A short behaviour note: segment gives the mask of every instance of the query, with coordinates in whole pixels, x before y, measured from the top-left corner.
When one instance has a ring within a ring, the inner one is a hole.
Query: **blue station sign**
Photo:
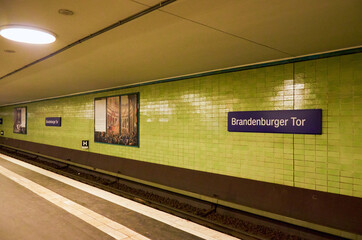
[[[56,126],[60,127],[61,125],[61,117],[47,117],[45,120],[45,126]]]
[[[275,133],[305,134],[322,134],[322,109],[307,109],[305,110],[286,110],[264,111],[252,111],[230,112],[228,114],[228,132],[252,132]]]

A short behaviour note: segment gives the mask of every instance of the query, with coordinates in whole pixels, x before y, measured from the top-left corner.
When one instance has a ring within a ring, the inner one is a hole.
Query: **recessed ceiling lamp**
[[[74,15],[74,12],[70,10],[66,9],[59,9],[58,12],[59,14],[69,16]]]
[[[16,51],[8,49],[7,49],[5,50],[4,51],[4,52],[9,53],[16,53]]]
[[[9,25],[0,28],[0,35],[5,38],[18,42],[28,43],[33,44],[48,44],[53,42],[57,39],[56,38],[54,34],[48,31],[36,28],[26,26],[14,25]]]

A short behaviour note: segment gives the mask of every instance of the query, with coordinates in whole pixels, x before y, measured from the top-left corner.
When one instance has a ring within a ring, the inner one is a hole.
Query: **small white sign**
[[[89,140],[82,140],[82,148],[84,149],[88,149],[89,147]]]

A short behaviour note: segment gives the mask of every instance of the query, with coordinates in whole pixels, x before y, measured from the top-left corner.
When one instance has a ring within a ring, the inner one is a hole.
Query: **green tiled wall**
[[[362,54],[354,54],[242,71],[124,89],[19,105],[28,107],[28,134],[24,135],[12,133],[13,115],[14,106],[0,107],[0,116],[5,121],[0,130],[5,130],[5,137],[13,138],[81,150],[81,140],[90,139],[90,147],[87,151],[185,168],[323,191],[353,196],[362,197]],[[134,92],[140,92],[140,148],[114,145],[93,142],[94,117],[94,98]],[[323,135],[278,134],[262,133],[231,133],[227,131],[227,112],[232,111],[306,109],[323,108]],[[62,117],[62,127],[45,127],[45,117],[58,117]]]

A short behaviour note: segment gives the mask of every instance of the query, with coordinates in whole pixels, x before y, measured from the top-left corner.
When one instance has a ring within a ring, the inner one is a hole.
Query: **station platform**
[[[145,240],[149,239],[166,240],[194,240],[198,239],[223,240],[233,240],[237,238],[225,234],[194,223],[105,191],[45,170],[5,155],[0,154],[0,240],[13,240],[17,239],[28,240],[62,240],[66,239],[87,240],[105,240],[112,239]]]

